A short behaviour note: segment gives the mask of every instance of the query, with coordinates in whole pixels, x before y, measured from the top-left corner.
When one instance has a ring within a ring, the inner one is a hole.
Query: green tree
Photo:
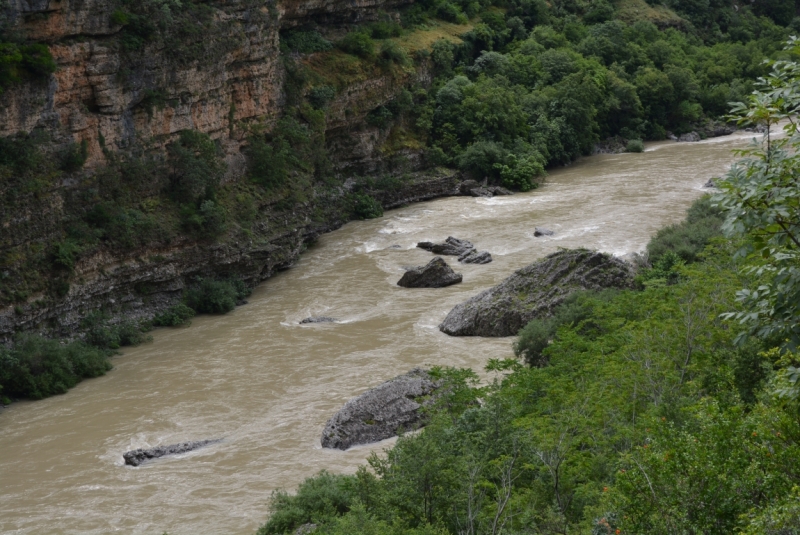
[[[792,346],[800,345],[800,181],[800,133],[796,119],[796,111],[800,105],[800,64],[793,61],[778,61],[773,64],[771,73],[759,83],[758,90],[745,102],[736,104],[731,112],[740,124],[752,124],[771,129],[749,148],[737,152],[743,158],[735,164],[719,184],[722,191],[714,200],[727,212],[724,230],[729,236],[742,236],[746,238],[738,254],[749,258],[748,269],[760,277],[763,283],[755,288],[742,289],[738,295],[746,310],[728,315],[748,328],[749,333],[762,337],[787,339]],[[772,130],[782,120],[784,135],[780,138]],[[800,44],[792,38],[788,47],[797,53]]]

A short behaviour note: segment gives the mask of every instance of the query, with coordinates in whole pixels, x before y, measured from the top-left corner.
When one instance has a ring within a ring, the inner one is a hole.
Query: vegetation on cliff
[[[661,231],[648,246],[656,265],[640,273],[640,289],[574,294],[547,320],[536,320],[523,329],[514,349],[519,359],[489,362],[486,370],[498,374],[486,387],[462,383],[462,399],[480,400],[479,404],[453,404],[432,413],[430,425],[421,433],[403,436],[385,456],[373,455],[354,477],[323,474],[304,481],[294,497],[280,492],[273,495],[272,515],[259,534],[291,533],[298,525],[314,522],[317,533],[520,533],[663,534],[682,533],[775,535],[795,532],[800,521],[798,494],[800,442],[800,359],[797,349],[800,302],[797,298],[800,221],[796,164],[800,140],[794,120],[800,76],[797,63],[778,62],[755,94],[735,110],[746,124],[771,124],[789,118],[785,136],[777,141],[769,135],[749,149],[720,183],[721,193],[694,204],[685,223]]]

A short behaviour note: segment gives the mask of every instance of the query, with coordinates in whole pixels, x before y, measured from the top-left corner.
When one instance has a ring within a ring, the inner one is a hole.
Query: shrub
[[[248,174],[252,180],[268,189],[276,188],[284,184],[288,176],[289,158],[289,146],[279,142],[270,144],[261,136],[254,136],[250,140],[245,152],[248,164]]]
[[[55,244],[52,255],[53,262],[55,266],[70,271],[74,268],[75,263],[82,250],[81,246],[72,240],[68,239]]]
[[[171,327],[189,324],[191,319],[196,315],[196,312],[185,304],[181,303],[171,307],[162,313],[155,316],[152,322],[153,326],[166,327]]]
[[[192,130],[185,130],[180,133],[178,141],[171,143],[168,148],[173,197],[180,202],[197,201],[202,196],[210,196],[217,187],[226,169],[225,164],[221,157],[219,148],[213,140],[206,134]]]
[[[310,89],[307,97],[309,102],[315,109],[324,109],[330,101],[336,96],[336,92],[334,88],[330,86],[321,86]]]
[[[356,218],[363,220],[377,218],[383,216],[383,209],[380,203],[376,199],[369,195],[360,193],[355,193],[353,196],[353,213]]]
[[[661,257],[670,252],[674,253],[683,261],[687,263],[697,262],[699,254],[710,242],[714,238],[722,235],[721,226],[724,219],[720,210],[711,204],[710,196],[704,196],[695,202],[687,211],[687,219],[681,223],[660,229],[647,245],[647,249],[650,261],[654,264],[658,263]]]
[[[142,331],[138,325],[131,321],[127,321],[114,325],[108,324],[108,316],[99,311],[95,311],[87,316],[82,322],[82,326],[86,331],[85,342],[95,347],[106,350],[115,350],[127,346],[137,346],[149,339]]]
[[[369,34],[358,31],[349,33],[342,38],[337,45],[341,50],[347,53],[358,56],[365,59],[372,59],[375,55],[374,44],[372,39]]]
[[[201,279],[199,284],[187,291],[185,300],[187,306],[199,313],[224,314],[234,309],[238,301],[248,296],[250,291],[241,280],[222,280],[216,281],[209,279]]]
[[[357,497],[356,491],[357,487],[355,476],[347,475],[336,475],[323,471],[313,477],[308,478],[299,486],[295,495],[290,495],[284,491],[277,491],[272,494],[270,501],[270,518],[258,531],[258,535],[274,535],[293,532],[299,526],[313,521],[318,522],[342,515],[348,511]]]
[[[386,39],[392,37],[399,37],[402,33],[402,26],[396,22],[390,21],[378,21],[367,26],[367,30],[373,39]]]
[[[627,142],[626,148],[626,152],[633,153],[640,153],[644,152],[644,145],[641,139],[632,139]]]
[[[380,106],[368,113],[366,117],[366,122],[371,125],[383,129],[387,127],[394,116],[390,109],[385,106]]]
[[[5,396],[36,399],[64,393],[83,379],[102,375],[111,368],[106,352],[99,348],[90,346],[83,342],[75,342],[64,344],[34,335],[20,335],[15,340],[14,346],[10,349],[0,347],[0,388]]]
[[[88,156],[88,142],[84,140],[79,143],[72,143],[67,147],[62,156],[61,169],[69,173],[76,172],[82,168]]]
[[[403,66],[410,64],[410,59],[406,53],[398,44],[393,41],[385,41],[381,46],[380,57],[386,65],[394,63]]]
[[[330,50],[333,46],[331,42],[326,39],[316,31],[290,30],[282,34],[282,40],[281,44],[289,50],[293,52],[304,54],[308,54]]]
[[[591,317],[594,308],[597,303],[611,301],[617,292],[612,289],[599,292],[579,291],[567,296],[562,303],[557,306],[550,317],[533,320],[520,330],[518,339],[514,345],[514,353],[519,358],[523,358],[530,367],[541,367],[547,365],[548,359],[544,351],[553,339],[560,327],[570,325],[577,325]],[[582,331],[586,332],[593,326],[584,324]]]

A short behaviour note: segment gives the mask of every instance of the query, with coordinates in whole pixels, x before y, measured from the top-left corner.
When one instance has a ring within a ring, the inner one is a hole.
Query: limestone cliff
[[[227,170],[222,184],[241,182],[246,168],[242,148],[253,129],[269,130],[297,97],[286,92],[287,56],[281,50],[281,30],[312,25],[326,31],[344,31],[352,24],[371,20],[413,0],[216,0],[204,3],[183,2],[183,11],[174,0],[4,0],[0,0],[0,28],[48,46],[58,66],[50,77],[29,78],[0,94],[0,138],[38,132],[46,134],[45,154],[53,156],[70,147],[83,146],[86,158],[81,171],[57,175],[57,179],[23,193],[12,181],[0,185],[0,196],[7,200],[0,207],[0,289],[7,288],[0,312],[0,341],[16,331],[29,328],[64,337],[74,331],[88,312],[101,308],[114,317],[146,318],[178,301],[185,285],[195,276],[238,276],[253,285],[292,263],[307,242],[320,233],[340,226],[349,216],[341,206],[352,182],[345,179],[354,173],[374,173],[388,169],[384,149],[392,132],[365,123],[366,114],[393,99],[404,86],[429,80],[424,63],[402,69],[369,69],[339,80],[336,93],[327,108],[325,136],[337,185],[328,186],[324,192],[312,188],[300,199],[257,198],[252,208],[254,216],[245,229],[210,241],[180,234],[158,244],[112,250],[96,246],[81,256],[59,281],[45,281],[14,294],[24,280],[49,276],[40,272],[68,221],[67,214],[90,210],[96,175],[120,153],[164,154],[165,148],[187,129],[207,134],[222,148]],[[432,172],[408,176],[400,186],[375,195],[386,207],[456,192],[457,180],[452,173]],[[126,186],[136,191],[134,203],[158,211],[158,195],[165,185],[146,176]],[[402,159],[405,173],[421,169],[420,150],[400,146],[391,155]],[[315,64],[316,58],[295,56],[288,60],[307,64],[312,70],[330,68]],[[171,17],[160,26],[151,20],[156,7]]]

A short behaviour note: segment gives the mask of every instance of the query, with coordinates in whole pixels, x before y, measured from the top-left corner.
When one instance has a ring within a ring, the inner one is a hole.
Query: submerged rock
[[[445,242],[437,244],[430,242],[418,242],[417,247],[430,251],[436,254],[458,256],[459,262],[468,263],[486,264],[492,261],[491,255],[487,252],[481,252],[477,251],[472,243],[466,240],[462,240],[451,236],[446,239]]]
[[[304,319],[299,322],[301,324],[328,323],[337,322],[336,318],[329,317],[325,316],[321,316],[317,317],[309,317]]]
[[[437,256],[428,263],[427,265],[409,269],[398,282],[398,286],[409,288],[436,288],[443,287],[462,282],[462,275],[453,271],[442,258]]]
[[[148,460],[159,458],[164,456],[180,454],[195,450],[208,445],[220,442],[223,439],[214,439],[201,441],[185,442],[167,446],[163,446],[147,449],[138,449],[129,451],[123,454],[125,464],[136,467]]]
[[[459,262],[470,264],[486,264],[492,262],[492,258],[491,254],[485,251],[479,252],[473,249],[473,250],[463,254],[458,258]]]
[[[682,142],[697,142],[701,141],[701,136],[695,131],[683,134],[678,137],[677,141]]]
[[[535,227],[534,234],[535,237],[548,236],[552,236],[555,234],[552,230],[542,227]]]
[[[417,243],[417,247],[441,255],[460,256],[475,249],[473,244],[467,240],[463,240],[450,236],[443,243],[421,242]]]
[[[705,183],[703,187],[706,188],[716,188],[716,185],[713,178],[711,179],[710,179]]]
[[[516,335],[520,329],[533,319],[547,316],[571,293],[578,290],[599,290],[607,288],[628,288],[632,286],[635,270],[627,263],[610,255],[584,249],[559,251],[518,271],[498,285],[483,292],[453,308],[439,326],[440,331],[453,336],[476,336],[499,337]]]
[[[426,370],[416,368],[405,374],[394,378],[350,400],[327,422],[322,434],[321,442],[323,447],[345,450],[354,445],[374,443],[396,435],[403,431],[410,431],[425,425],[425,418],[419,409],[431,402],[430,396],[442,385],[439,381],[435,381]]]

